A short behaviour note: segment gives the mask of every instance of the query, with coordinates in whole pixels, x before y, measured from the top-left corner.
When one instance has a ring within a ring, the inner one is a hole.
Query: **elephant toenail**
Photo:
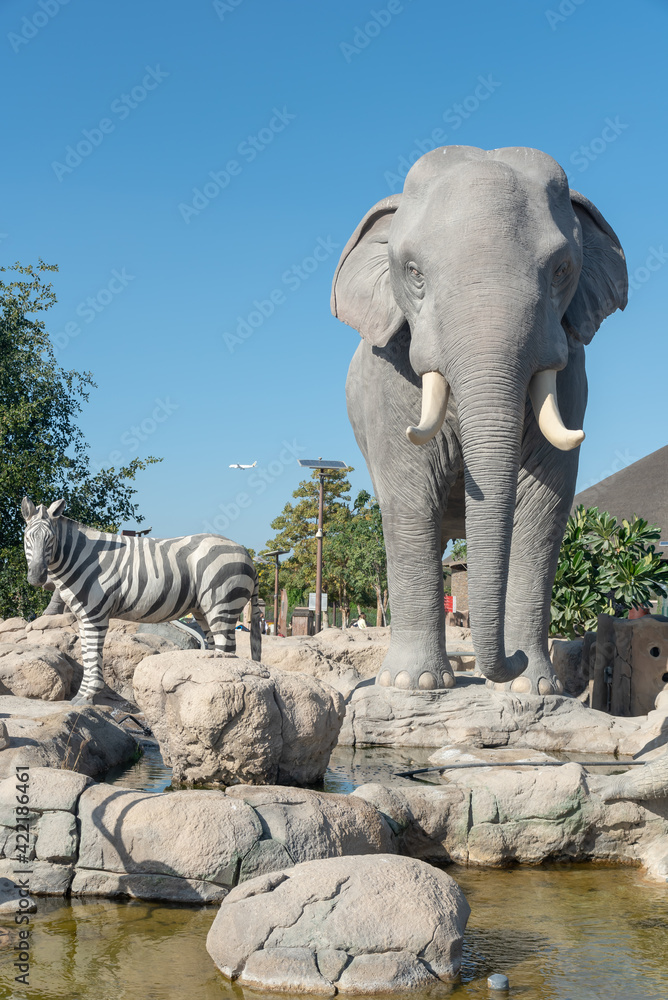
[[[448,671],[444,671],[442,674],[443,687],[447,689],[453,688],[455,686],[456,682],[454,675]]]
[[[423,690],[432,690],[436,688],[437,684],[436,678],[429,672],[425,671],[420,676],[418,680],[418,687]]]
[[[550,695],[555,693],[555,689],[551,681],[545,678],[540,678],[538,682],[538,690],[539,694],[544,695]]]
[[[555,678],[553,682],[555,689],[557,694],[563,694],[564,690],[563,684],[559,678]]]
[[[527,693],[531,692],[531,682],[529,678],[524,676],[520,676],[513,681],[510,690],[517,693]]]
[[[378,684],[382,686],[391,686],[391,676],[389,670],[385,669],[380,675],[378,679]]]
[[[398,673],[395,679],[394,686],[401,689],[408,689],[412,687],[411,680],[410,676],[408,672],[404,670]]]

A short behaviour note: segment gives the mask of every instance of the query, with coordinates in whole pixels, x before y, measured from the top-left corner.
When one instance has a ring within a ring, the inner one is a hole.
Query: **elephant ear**
[[[331,300],[331,309],[334,316],[355,329],[374,346],[384,347],[405,323],[404,314],[395,301],[390,282],[388,247],[389,229],[402,195],[397,194],[381,200],[364,216],[343,250],[333,281]]]
[[[589,343],[605,318],[617,309],[624,309],[627,303],[628,291],[628,277],[625,257],[618,238],[596,207],[586,198],[578,192],[570,190],[571,203],[582,229],[583,261],[581,273],[576,291],[561,321],[567,332],[575,339],[585,344]]]

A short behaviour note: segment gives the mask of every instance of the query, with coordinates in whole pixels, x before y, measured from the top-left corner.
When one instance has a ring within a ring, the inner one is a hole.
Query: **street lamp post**
[[[279,587],[279,559],[280,555],[287,554],[288,550],[276,550],[265,553],[265,557],[275,557],[275,574],[274,597],[274,635],[278,636],[278,609]]]
[[[299,459],[300,466],[312,469],[317,469],[319,473],[319,492],[318,525],[316,536],[317,544],[315,616],[315,634],[321,630],[322,618],[322,563],[324,507],[324,470],[341,470],[347,468],[346,463],[339,461],[324,461],[320,458],[316,460],[309,460]]]

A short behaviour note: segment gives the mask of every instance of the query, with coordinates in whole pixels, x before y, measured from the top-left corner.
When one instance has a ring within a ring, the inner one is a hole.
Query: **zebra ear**
[[[48,512],[51,517],[56,517],[60,515],[64,510],[66,505],[66,501],[64,499],[60,499],[51,504],[48,509]]]
[[[21,508],[22,514],[26,522],[30,520],[34,515],[36,513],[36,509],[34,504],[28,497],[24,497],[22,501]]]

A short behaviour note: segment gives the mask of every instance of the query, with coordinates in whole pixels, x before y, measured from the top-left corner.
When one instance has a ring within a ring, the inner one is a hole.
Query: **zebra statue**
[[[169,539],[126,536],[96,530],[62,516],[65,500],[37,507],[25,496],[21,508],[25,520],[24,543],[30,585],[43,586],[49,578],[79,621],[84,669],[82,682],[72,704],[89,703],[103,687],[102,652],[110,618],[155,623],[170,621],[191,612],[217,652],[233,654],[236,650],[235,625],[244,606],[251,599],[252,611],[250,640],[252,660],[260,661],[261,651],[260,611],[258,603],[258,577],[250,555],[244,547],[220,535],[201,534]]]

